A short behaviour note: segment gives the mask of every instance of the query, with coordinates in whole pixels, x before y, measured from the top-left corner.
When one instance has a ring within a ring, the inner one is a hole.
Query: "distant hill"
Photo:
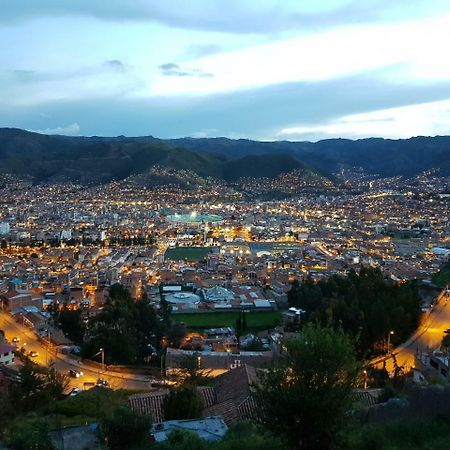
[[[337,172],[341,167],[361,167],[369,173],[385,176],[393,176],[398,175],[411,176],[433,168],[441,168],[441,175],[450,175],[450,136],[418,137],[397,140],[377,138],[372,138],[356,140],[338,139],[323,140],[316,143],[279,141],[275,142],[261,142],[241,139],[233,140],[223,138],[201,139],[187,138],[171,140],[166,142],[188,149],[230,158],[238,158],[251,155],[278,154],[286,154],[299,160],[303,163],[327,173]]]
[[[295,169],[303,169],[314,172],[315,170],[306,166],[293,156],[282,154],[251,155],[232,159],[220,154],[198,150],[187,149],[173,142],[160,140],[152,137],[127,138],[122,136],[116,137],[74,137],[45,135],[17,129],[2,128],[0,132],[0,173],[9,173],[30,177],[37,182],[48,181],[104,182],[115,179],[123,179],[133,175],[149,173],[151,168],[157,166],[195,173],[201,177],[211,177],[231,181],[243,177],[265,177],[272,178]]]
[[[0,128],[0,173],[28,176],[37,181],[58,181],[103,182],[149,172],[151,168],[157,166],[192,172],[201,177],[210,177],[232,181],[242,177],[261,177],[274,178],[282,173],[298,170],[326,177],[344,167],[361,167],[369,173],[385,176],[403,175],[410,176],[432,168],[441,168],[441,175],[450,175],[450,137],[420,137],[403,140],[394,140],[373,138],[359,140],[333,139],[316,142],[262,142],[247,140],[232,140],[224,138],[202,139],[190,138],[163,140],[148,136],[132,138],[122,136],[116,137],[74,137],[47,135],[10,128]]]

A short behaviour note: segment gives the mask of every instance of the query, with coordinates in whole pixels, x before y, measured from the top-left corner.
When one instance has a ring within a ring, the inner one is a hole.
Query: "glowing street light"
[[[391,335],[394,335],[395,334],[394,331],[391,330],[388,334],[387,345],[387,353],[390,354],[390,343]]]

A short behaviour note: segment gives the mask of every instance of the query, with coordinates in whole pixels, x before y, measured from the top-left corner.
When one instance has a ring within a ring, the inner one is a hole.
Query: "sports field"
[[[207,254],[213,251],[211,247],[172,247],[167,249],[164,256],[166,260],[179,261],[200,261],[206,258]]]
[[[217,327],[228,326],[235,327],[239,312],[213,312],[211,313],[172,314],[172,318],[177,321],[182,322],[189,328],[193,328],[197,329]],[[280,311],[271,311],[263,312],[261,311],[253,312],[254,311],[245,313],[247,325],[248,329],[261,329],[273,327],[281,323],[282,320]]]

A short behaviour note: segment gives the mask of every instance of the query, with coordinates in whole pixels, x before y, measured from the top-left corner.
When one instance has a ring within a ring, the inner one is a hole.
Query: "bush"
[[[23,421],[15,421],[7,431],[4,436],[5,443],[11,448],[15,450],[51,450],[54,448],[48,434],[48,427],[46,423],[39,419]]]
[[[150,422],[148,418],[135,413],[126,407],[120,407],[115,409],[111,415],[106,417],[102,423],[102,431],[109,448],[113,450],[133,449],[139,447],[149,440]]]
[[[165,420],[175,420],[192,419],[200,417],[203,409],[203,402],[195,387],[188,386],[172,390],[164,397],[163,408]]]

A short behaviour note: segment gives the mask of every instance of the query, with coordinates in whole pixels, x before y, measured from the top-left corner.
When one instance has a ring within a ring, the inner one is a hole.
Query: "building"
[[[257,405],[254,396],[254,385],[257,381],[257,377],[256,370],[252,367],[244,365],[233,370],[230,370],[214,379],[214,385],[207,387],[199,387],[197,388],[203,402],[204,408],[202,412],[202,417],[220,416],[224,421],[228,425],[235,422],[249,420],[256,417],[257,411]],[[164,396],[168,393],[167,389],[152,392],[132,395],[128,398],[128,404],[133,411],[139,414],[145,415],[150,417],[154,424],[164,422],[163,407]]]
[[[214,417],[206,417],[198,419],[182,420],[175,420],[167,421],[155,424],[151,427],[150,433],[155,442],[162,442],[168,439],[170,434],[174,430],[187,430],[196,434],[200,438],[207,441],[214,441],[222,439],[228,430],[227,426],[221,417],[218,416]]]
[[[203,290],[202,293],[206,302],[218,303],[221,302],[230,302],[235,299],[235,294],[229,290],[221,286],[216,286],[211,288]]]
[[[15,289],[11,289],[6,293],[1,296],[4,302],[8,307],[10,311],[14,311],[21,308],[26,307],[35,307],[42,310],[42,298],[33,298],[31,294],[27,291],[23,291],[19,292]]]
[[[222,352],[202,351],[183,350],[171,348],[167,348],[165,363],[166,363],[166,369],[170,372],[175,372],[182,367],[186,358],[193,357],[197,358],[199,368],[203,369],[220,371],[224,372],[229,370],[238,368],[245,365],[251,366],[257,368],[265,368],[269,366],[274,357],[273,351],[251,352],[236,352],[226,351]]]
[[[14,363],[14,355],[15,347],[5,343],[0,343],[0,364],[9,365]]]
[[[414,381],[424,381],[428,378],[436,379],[436,378],[444,381],[448,381],[450,377],[450,359],[448,354],[440,351],[427,352],[423,351],[418,351],[415,356],[415,366]]]
[[[5,235],[10,233],[10,224],[7,222],[0,222],[0,235]]]

